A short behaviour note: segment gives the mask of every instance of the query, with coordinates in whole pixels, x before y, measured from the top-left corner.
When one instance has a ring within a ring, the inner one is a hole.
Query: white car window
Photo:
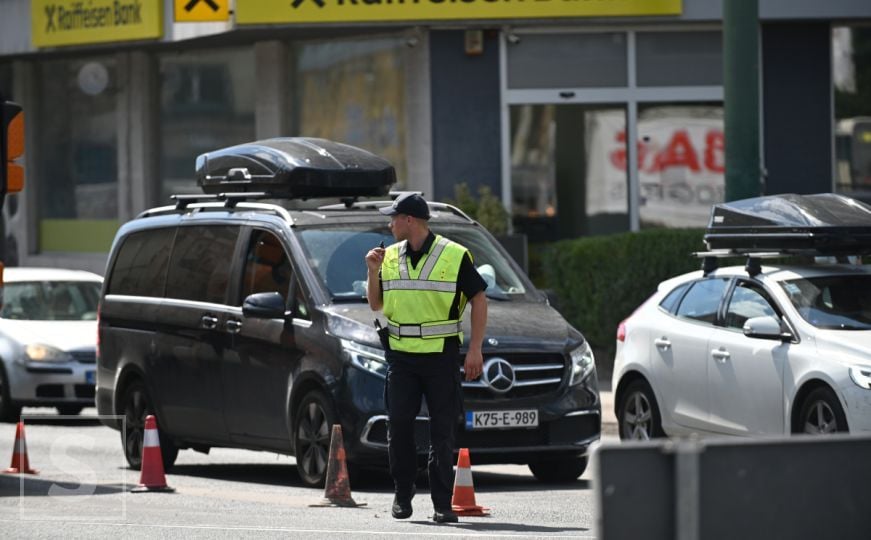
[[[797,279],[785,281],[780,284],[798,312],[807,322],[821,329],[864,330],[871,330],[871,275],[842,275]]]
[[[721,278],[711,278],[695,282],[682,300],[677,311],[677,316],[697,320],[711,324],[715,322],[719,305],[727,284],[728,280]]]
[[[772,316],[777,317],[777,312],[772,306],[766,294],[759,286],[749,282],[741,281],[736,286],[731,296],[726,315],[726,326],[730,328],[742,328],[747,319],[763,316]]]

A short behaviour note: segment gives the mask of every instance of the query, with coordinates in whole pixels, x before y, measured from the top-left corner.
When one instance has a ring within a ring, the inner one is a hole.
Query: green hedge
[[[607,360],[597,356],[597,364],[604,360],[608,366],[613,353],[617,326],[656,290],[657,285],[665,279],[700,268],[702,261],[691,256],[692,252],[704,250],[703,229],[654,229],[637,232],[560,241],[542,250],[541,257],[542,284],[556,294],[557,307],[570,323],[583,332],[595,349],[607,354]]]

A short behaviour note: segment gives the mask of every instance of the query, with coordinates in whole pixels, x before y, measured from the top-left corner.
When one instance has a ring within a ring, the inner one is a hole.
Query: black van
[[[358,158],[370,153],[328,141],[296,138],[262,141],[207,154],[198,159],[198,181],[211,194],[178,196],[175,205],[148,210],[119,229],[110,254],[100,307],[96,402],[99,414],[125,416],[124,452],[131,467],[139,468],[145,414],[157,415],[165,467],[171,467],[180,448],[207,451],[212,447],[237,447],[295,455],[300,476],[308,486],[324,485],[331,424],[341,423],[349,465],[378,466],[386,464],[387,420],[383,398],[386,363],[373,323],[376,317],[365,300],[365,253],[373,246],[394,241],[378,208],[392,201],[354,202],[358,196],[385,193],[394,172]],[[475,463],[526,463],[539,480],[572,481],[584,473],[588,446],[600,438],[601,412],[593,354],[582,336],[554,310],[486,229],[452,206],[433,203],[431,229],[470,248],[481,275],[488,281],[489,317],[484,346],[484,374],[479,380],[463,383],[465,412],[458,419],[458,447],[469,447]],[[309,210],[288,210],[285,197],[338,196],[348,194],[342,202]],[[418,416],[418,447],[422,456],[429,446],[425,404]],[[342,165],[298,158],[311,150]],[[119,430],[122,422],[103,420]]]

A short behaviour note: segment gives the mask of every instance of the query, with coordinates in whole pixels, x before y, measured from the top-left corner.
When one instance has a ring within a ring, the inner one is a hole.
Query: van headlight
[[[854,383],[862,388],[871,390],[871,366],[855,365],[849,368],[850,376]]]
[[[572,370],[571,374],[570,385],[576,385],[582,382],[593,370],[594,366],[594,356],[588,342],[586,340],[581,346],[571,351],[570,355],[572,363]]]
[[[353,341],[341,339],[341,344],[343,348],[348,354],[353,365],[382,377],[386,378],[387,370],[387,364],[383,350],[371,347]]]
[[[64,351],[49,345],[39,344],[30,344],[25,347],[25,354],[28,361],[54,363],[68,362],[72,360],[71,356]]]

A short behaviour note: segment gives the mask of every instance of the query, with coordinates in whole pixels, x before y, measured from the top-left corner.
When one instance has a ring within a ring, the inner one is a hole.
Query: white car
[[[94,405],[95,385],[97,322],[97,308],[102,281],[100,276],[89,272],[41,268],[9,268],[4,271],[3,304],[0,313],[0,421],[17,421],[22,406],[54,406],[62,414],[77,414],[85,407]]]
[[[739,266],[717,269],[705,275],[700,270],[662,282],[655,293],[619,326],[612,384],[621,439],[645,439],[661,436],[710,435],[747,437],[796,433],[871,433],[871,265],[811,264],[804,266],[762,266],[754,271]]]

